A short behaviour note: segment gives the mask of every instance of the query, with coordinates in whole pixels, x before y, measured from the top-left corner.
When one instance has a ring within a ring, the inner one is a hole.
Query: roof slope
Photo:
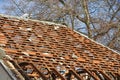
[[[33,78],[38,80],[38,78],[43,78],[41,79],[47,80],[48,78],[52,78],[53,80],[57,79],[64,80],[69,80],[73,78],[73,80],[77,79],[78,80],[88,80],[88,78],[96,80],[103,80],[101,79],[111,80],[120,79],[120,55],[116,52],[100,44],[99,44],[92,40],[86,37],[85,36],[74,31],[65,26],[48,22],[34,20],[26,19],[14,18],[16,17],[2,16],[1,14],[0,19],[0,45],[13,60],[10,60],[10,61],[22,75],[27,80],[29,80]]]

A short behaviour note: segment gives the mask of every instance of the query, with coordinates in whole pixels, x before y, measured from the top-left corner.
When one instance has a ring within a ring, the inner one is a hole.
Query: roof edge
[[[104,47],[115,53],[118,53],[116,54],[120,55],[120,53],[119,53],[116,51],[100,43],[94,40],[83,34],[75,30],[74,29],[75,32],[81,35],[95,43]]]
[[[6,72],[10,79],[14,79],[12,80],[16,79],[12,74],[12,73],[8,67],[8,65],[7,67],[4,63],[4,60],[0,59],[0,63],[4,70]]]

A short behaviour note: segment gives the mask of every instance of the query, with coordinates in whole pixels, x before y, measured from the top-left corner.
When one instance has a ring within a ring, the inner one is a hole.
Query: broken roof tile
[[[90,39],[84,35],[75,31],[74,31],[67,27],[63,25],[53,23],[44,21],[33,20],[29,19],[24,19],[16,17],[12,17],[3,15],[0,15],[0,24],[3,26],[0,26],[0,44],[4,45],[5,46],[1,46],[6,52],[13,60],[9,60],[23,77],[25,80],[36,79],[38,80],[41,79],[45,80],[50,79],[57,80],[55,79],[66,80],[74,79],[81,80],[88,80],[88,75],[90,79],[99,80],[103,79],[107,80],[120,79],[120,54],[111,49],[100,44]],[[40,70],[43,69],[44,67],[44,70]]]

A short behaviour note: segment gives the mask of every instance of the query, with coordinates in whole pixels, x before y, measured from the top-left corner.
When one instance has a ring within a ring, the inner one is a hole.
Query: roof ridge
[[[45,21],[34,19],[25,18],[21,17],[15,16],[10,15],[0,14],[0,18],[1,17],[14,18],[19,20],[23,20],[28,21],[29,20],[30,21],[39,22],[44,24],[53,25],[59,26],[68,27],[66,25],[62,25],[62,24],[49,21]]]

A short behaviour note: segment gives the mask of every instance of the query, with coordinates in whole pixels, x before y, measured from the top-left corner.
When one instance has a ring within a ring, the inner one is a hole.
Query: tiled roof
[[[13,64],[16,69],[23,76],[25,80],[32,80],[33,78],[36,80],[49,80],[47,79],[56,80],[120,80],[120,57],[119,53],[116,52],[92,40],[84,36],[84,35],[72,30],[66,26],[49,22],[33,20],[28,19],[24,19],[13,17],[5,16],[1,15],[0,18],[0,45],[12,59],[13,60],[4,59],[4,61],[8,61]]]

